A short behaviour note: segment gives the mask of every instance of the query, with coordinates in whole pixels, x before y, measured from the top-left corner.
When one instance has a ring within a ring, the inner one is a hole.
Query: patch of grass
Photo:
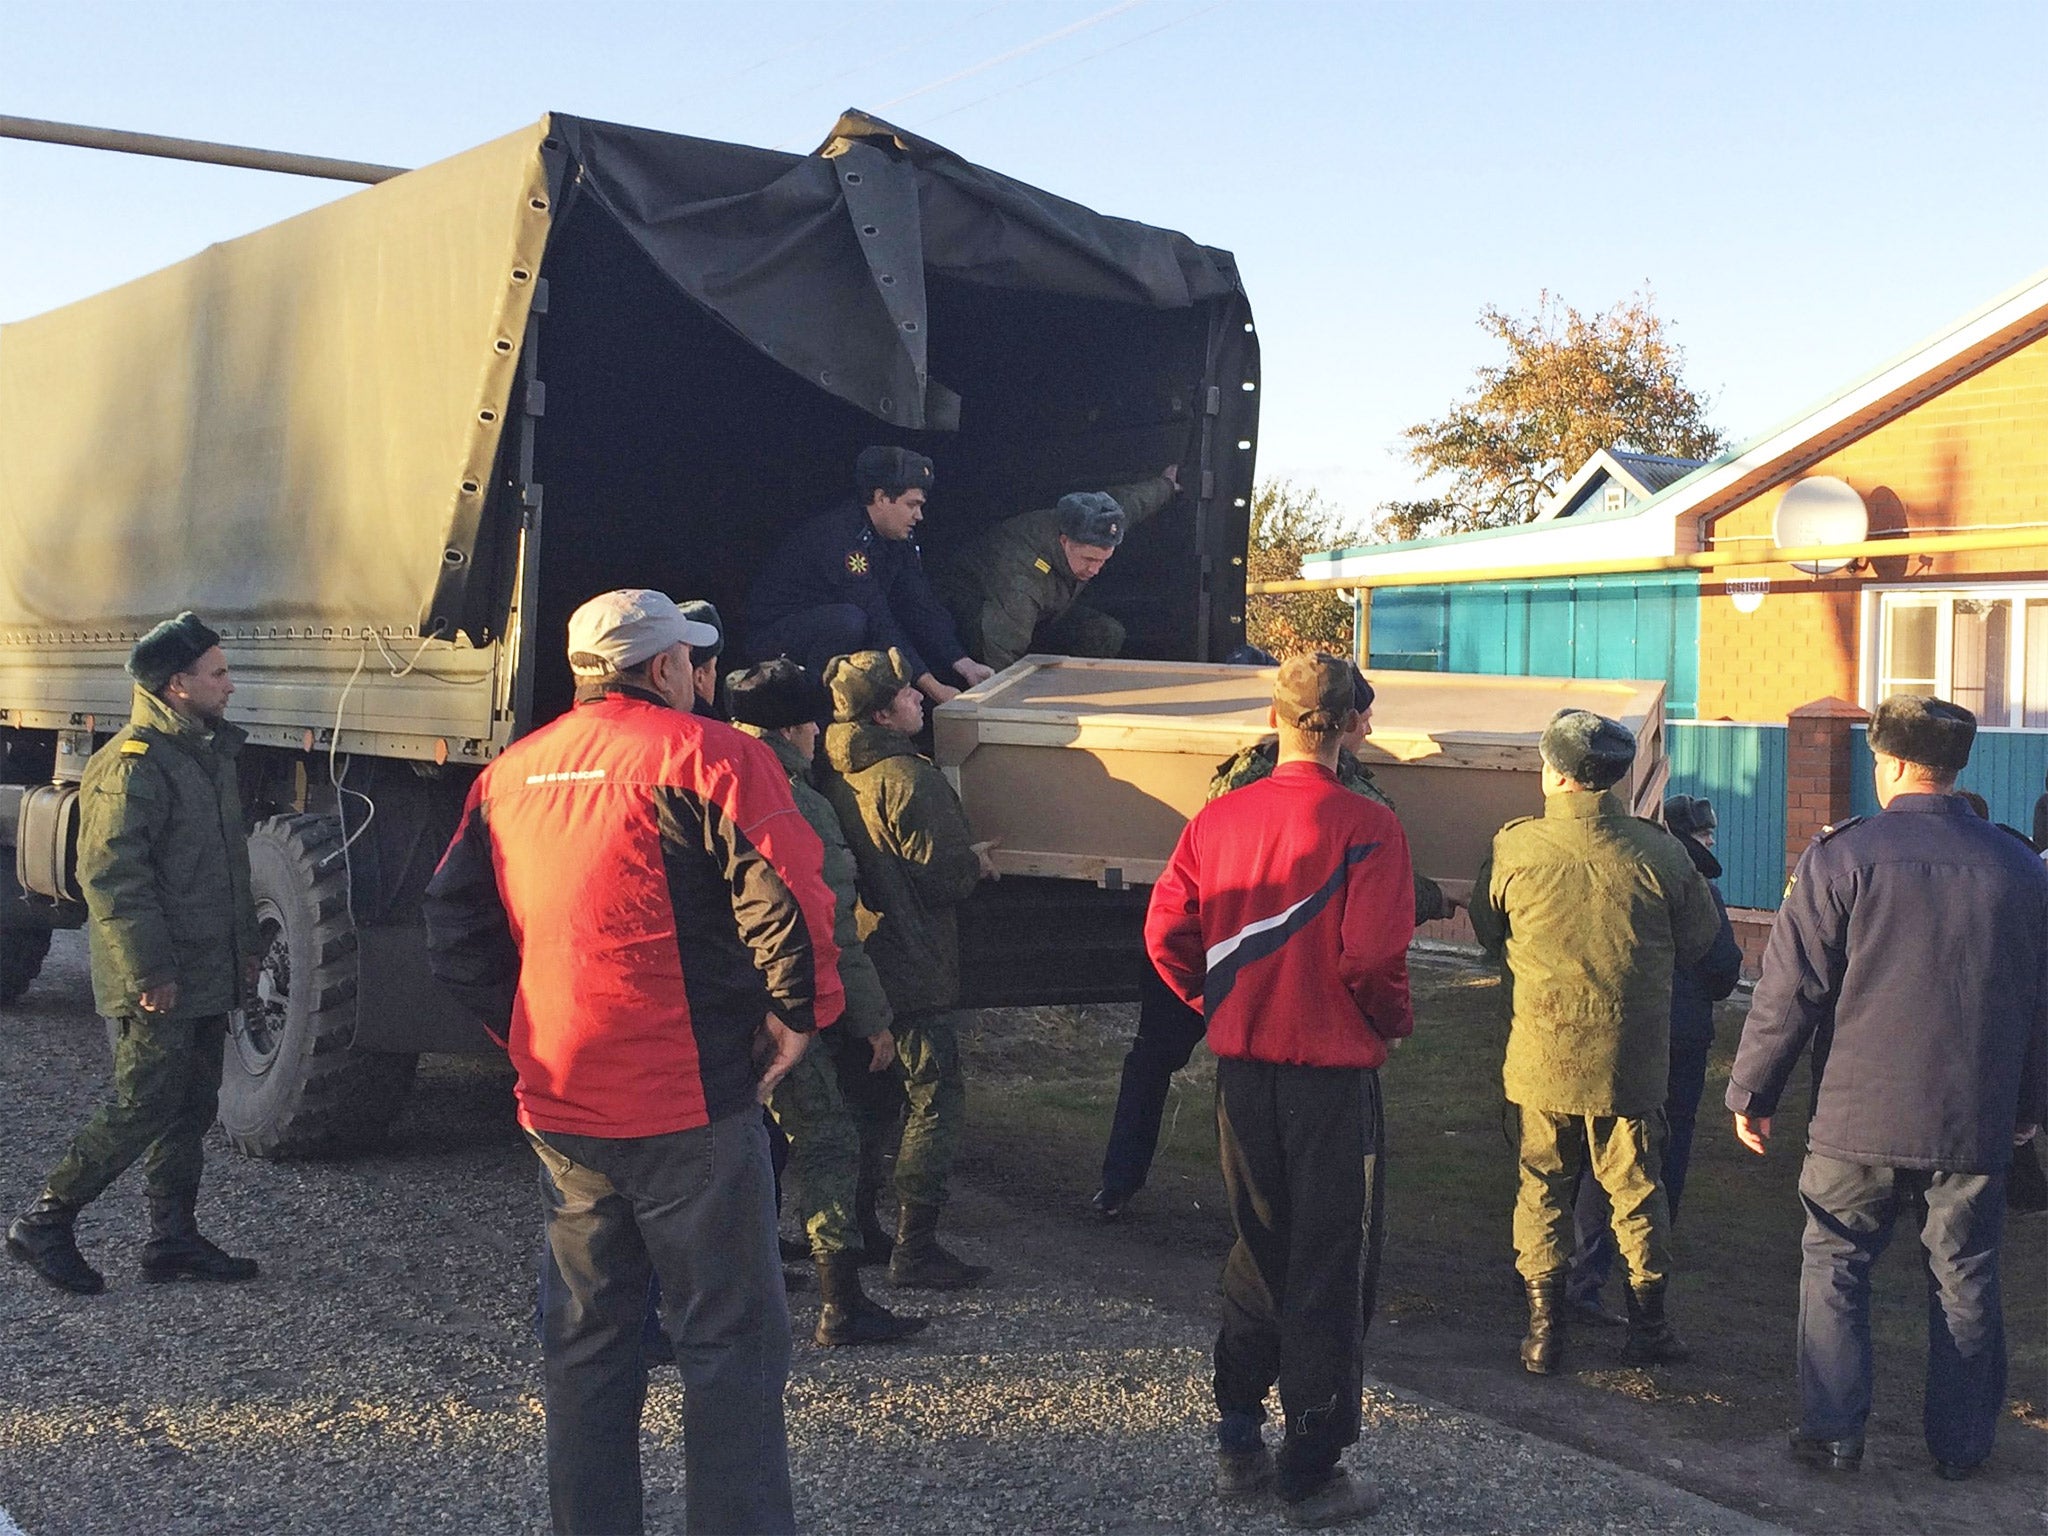
[[[1382,1317],[1422,1319],[1492,1338],[1514,1336],[1522,1313],[1509,1230],[1517,1172],[1504,1118],[1500,1073],[1508,1026],[1503,988],[1489,970],[1455,958],[1417,956],[1413,969],[1418,1028],[1382,1071],[1388,1125],[1389,1203]],[[1795,1187],[1805,1139],[1806,1090],[1802,1079],[1776,1117],[1771,1156],[1758,1160],[1738,1144],[1721,1103],[1745,1004],[1722,1004],[1675,1250],[1673,1317],[1696,1351],[1684,1380],[1657,1388],[1643,1372],[1583,1370],[1582,1383],[1689,1414],[1698,1431],[1737,1440],[1797,1419],[1794,1343],[1802,1216]],[[1063,1008],[981,1013],[964,1036],[973,1105],[967,1167],[1025,1205],[1085,1200],[1095,1183],[1135,1009]],[[1176,1082],[1150,1185],[1135,1209],[1146,1234],[1220,1254],[1230,1241],[1215,1153],[1212,1059],[1202,1050]],[[1926,1284],[1914,1231],[1903,1224],[1877,1271],[1872,1315],[1880,1378],[1873,1427],[1917,1438],[1926,1329]],[[2013,1420],[2038,1427],[2048,1394],[2048,1221],[2034,1219],[2009,1226],[2004,1259]]]

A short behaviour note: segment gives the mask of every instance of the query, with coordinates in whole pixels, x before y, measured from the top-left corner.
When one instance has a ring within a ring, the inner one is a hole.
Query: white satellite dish
[[[1844,480],[1833,476],[1810,476],[1794,482],[1782,495],[1773,518],[1773,545],[1780,549],[1856,543],[1866,540],[1869,528],[1867,509],[1860,494]],[[1795,568],[1814,576],[1830,574],[1850,565],[1849,559],[1794,563]]]

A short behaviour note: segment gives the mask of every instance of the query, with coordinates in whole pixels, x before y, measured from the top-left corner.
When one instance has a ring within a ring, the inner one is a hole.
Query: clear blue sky
[[[811,149],[846,105],[867,108],[990,166],[1110,212],[1173,227],[1238,254],[1262,333],[1265,379],[1260,471],[1320,487],[1356,515],[1415,488],[1397,441],[1401,426],[1441,411],[1490,355],[1474,321],[1487,303],[1526,312],[1544,288],[1589,309],[1650,283],[1722,425],[1739,439],[1774,424],[2048,264],[2048,199],[2041,196],[2048,6],[2033,4],[1328,4],[1305,0],[836,0],[832,3],[259,3],[0,3],[0,111],[408,165],[450,154],[556,110],[736,141]],[[339,185],[0,140],[0,321],[68,302],[346,191]]]

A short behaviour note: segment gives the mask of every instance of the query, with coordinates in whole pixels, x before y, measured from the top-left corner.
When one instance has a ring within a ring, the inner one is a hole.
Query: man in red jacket
[[[1336,657],[1310,655],[1291,658],[1278,673],[1272,713],[1280,750],[1271,776],[1213,801],[1188,824],[1150,901],[1146,949],[1167,984],[1206,1018],[1208,1046],[1217,1057],[1217,1108],[1222,1169],[1238,1238],[1224,1268],[1214,1384],[1219,1416],[1219,1493],[1244,1497],[1274,1482],[1286,1516],[1296,1526],[1328,1526],[1372,1512],[1378,1490],[1338,1465],[1360,1430],[1364,1340],[1381,1242],[1384,1140],[1377,1067],[1413,1028],[1406,961],[1413,905],[1411,858],[1401,825],[1388,808],[1342,787],[1335,773],[1339,739],[1356,724],[1351,667]],[[1261,1438],[1267,1393],[1278,1382],[1286,1432],[1276,1463]]]
[[[432,970],[507,1046],[517,1070],[518,1116],[539,1158],[549,1251],[562,1283],[549,1289],[543,1317],[550,1500],[557,1533],[639,1532],[642,1520],[638,1430],[645,1383],[638,1352],[651,1272],[660,1274],[666,1321],[686,1385],[684,1428],[690,1530],[793,1532],[783,1401],[791,1338],[777,1251],[772,1176],[760,1102],[843,1005],[821,841],[793,803],[785,774],[767,746],[692,709],[692,647],[716,638],[661,593],[629,589],[591,599],[568,624],[577,707],[510,748],[480,775],[425,900]]]

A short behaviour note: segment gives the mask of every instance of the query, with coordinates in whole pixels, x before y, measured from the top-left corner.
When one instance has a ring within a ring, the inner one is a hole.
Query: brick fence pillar
[[[1827,696],[1794,709],[1788,713],[1788,741],[1785,869],[1788,877],[1813,837],[1826,826],[1851,815],[1851,729],[1869,718],[1868,711],[1841,699]]]

